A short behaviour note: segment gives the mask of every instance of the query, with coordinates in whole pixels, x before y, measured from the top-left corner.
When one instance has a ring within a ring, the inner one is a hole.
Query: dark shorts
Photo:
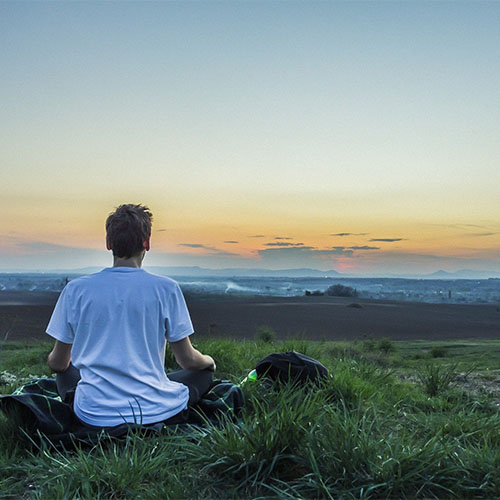
[[[187,419],[189,412],[189,408],[198,402],[205,393],[208,392],[212,385],[214,372],[207,370],[198,371],[181,369],[167,373],[168,378],[173,381],[181,383],[187,386],[189,390],[189,395],[188,408],[163,422],[169,424],[184,423]],[[63,401],[72,404],[77,384],[80,379],[80,374],[77,368],[70,364],[67,370],[56,375],[56,382],[59,395]],[[90,425],[82,421],[85,426],[95,429],[101,429],[101,428]]]

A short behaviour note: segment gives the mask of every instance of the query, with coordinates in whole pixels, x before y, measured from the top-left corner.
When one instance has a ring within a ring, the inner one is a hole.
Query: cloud
[[[464,236],[480,237],[484,237],[491,236],[499,234],[498,232],[487,232],[485,233],[473,233],[467,234]]]
[[[475,224],[449,224],[448,227],[459,228],[468,228],[483,229],[487,227],[487,226]]]
[[[253,259],[229,252],[220,251],[216,252],[187,252],[157,251],[158,252],[150,251],[146,257],[144,266],[196,266],[213,269],[218,268],[247,267],[258,260]]]
[[[83,247],[77,247],[65,245],[36,241],[18,241],[16,244],[17,253],[28,255],[55,255],[57,254],[62,255],[63,253],[76,255],[78,254],[85,255],[97,252],[101,253],[106,250],[103,249],[95,249]]]
[[[307,246],[285,246],[287,247],[271,248],[258,250],[258,255],[264,265],[269,265],[276,269],[310,267],[315,268],[332,269],[338,258],[349,258],[353,256],[353,251],[342,247],[335,247],[328,249],[319,249],[315,247]]]
[[[229,244],[238,244],[239,242],[240,241],[232,240],[228,240],[224,241],[224,243]]]
[[[273,238],[276,240],[291,240],[294,238],[288,237],[283,237],[277,236]]]
[[[268,242],[270,243],[265,243],[264,246],[273,247],[294,247],[303,246],[304,244],[305,243],[300,243],[282,242]]]
[[[368,241],[379,242],[393,242],[404,241],[407,239],[401,238],[373,238]]]
[[[349,249],[354,250],[379,250],[380,248],[381,247],[368,246],[364,245],[366,246],[354,246],[348,247]]]
[[[225,251],[214,247],[202,244],[196,243],[181,243],[177,245],[180,246],[205,250],[210,253],[208,254],[210,255],[225,256],[239,256],[239,254],[234,253]]]
[[[455,223],[451,224],[437,223],[427,223],[426,225],[430,226],[443,227],[461,229],[487,229],[490,227],[494,227],[496,226],[491,226],[475,224],[469,224]]]
[[[462,234],[461,236],[466,237],[484,237],[496,235],[500,234],[497,230],[500,226],[497,224],[482,225],[478,224],[462,224],[458,223],[454,224],[430,224],[426,224],[430,226],[442,227],[452,229],[459,229],[467,231],[478,230],[482,230],[485,232],[467,232]]]
[[[210,250],[214,250],[214,248],[213,247],[209,247],[203,244],[187,243],[181,243],[177,245],[191,248],[200,248]]]
[[[20,238],[0,235],[0,255],[3,264],[2,269],[33,270],[62,269],[77,268],[91,266],[100,266],[104,267],[109,264],[111,254],[104,249],[98,249],[70,246],[39,241],[27,241]]]
[[[28,253],[52,253],[57,252],[63,250],[75,250],[77,249],[68,246],[50,243],[35,241],[30,242],[24,242],[17,245]]]
[[[251,238],[262,238],[266,236],[261,234],[258,234],[249,236]]]
[[[211,250],[210,255],[216,256],[227,257],[240,257],[240,255],[236,253],[216,249],[212,251]]]
[[[352,236],[364,236],[370,233],[356,233],[344,232],[342,233],[334,233],[329,235],[332,236],[339,237]]]
[[[156,232],[164,232],[168,230],[165,229],[157,229]]]

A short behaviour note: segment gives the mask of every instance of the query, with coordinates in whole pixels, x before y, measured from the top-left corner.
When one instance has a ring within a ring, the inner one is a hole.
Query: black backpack
[[[265,378],[285,382],[291,381],[300,383],[311,382],[317,382],[327,378],[328,372],[325,366],[318,361],[303,354],[293,351],[284,353],[274,353],[269,355],[256,364],[257,379]]]

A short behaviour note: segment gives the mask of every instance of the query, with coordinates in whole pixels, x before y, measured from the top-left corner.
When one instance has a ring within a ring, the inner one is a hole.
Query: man
[[[152,214],[146,206],[128,204],[119,206],[106,220],[106,247],[113,252],[113,266],[97,273],[70,281],[61,293],[46,331],[57,340],[48,358],[48,366],[57,373],[56,379],[59,393],[63,399],[70,402],[74,394],[73,406],[76,416],[87,426],[100,428],[116,426],[125,422],[145,424],[181,421],[187,407],[197,401],[210,387],[215,369],[215,362],[210,356],[202,354],[192,346],[189,337],[194,332],[184,298],[178,284],[173,280],[146,272],[141,267],[146,252],[150,250]],[[181,369],[166,375],[164,368],[166,340]]]

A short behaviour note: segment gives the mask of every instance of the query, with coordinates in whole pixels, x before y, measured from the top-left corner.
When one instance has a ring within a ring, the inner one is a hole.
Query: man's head
[[[148,207],[141,205],[125,204],[119,206],[116,210],[109,215],[106,221],[106,241],[108,250],[112,250],[114,257],[123,258],[130,258],[139,254],[144,250],[149,250],[149,240],[151,235],[152,215]]]

